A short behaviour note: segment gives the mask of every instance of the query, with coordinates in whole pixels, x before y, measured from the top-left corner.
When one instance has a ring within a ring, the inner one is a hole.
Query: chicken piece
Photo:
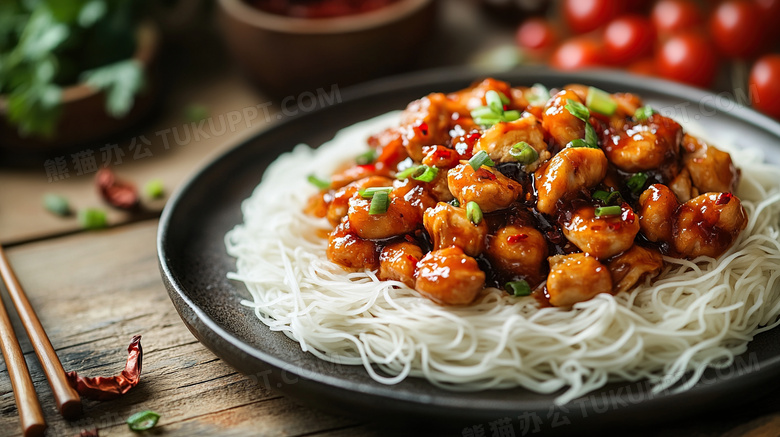
[[[436,202],[450,202],[455,198],[450,191],[448,183],[448,175],[446,170],[440,170],[434,180],[429,183],[428,190]]]
[[[435,145],[433,146],[427,146],[423,148],[424,157],[422,160],[422,164],[432,167],[436,167],[441,170],[451,168],[459,164],[460,156],[456,150],[439,145]]]
[[[710,192],[735,192],[739,179],[739,170],[734,166],[729,153],[720,150],[691,135],[686,134],[683,138],[683,164],[689,172],[693,184],[701,193]]]
[[[533,227],[520,225],[508,225],[500,229],[488,239],[487,255],[493,267],[497,268],[510,275],[526,277],[533,283],[539,282],[542,278],[542,268],[548,254],[547,242],[542,233]]]
[[[485,95],[488,91],[493,90],[502,94],[512,101],[513,94],[510,85],[506,82],[491,78],[486,79],[474,84],[468,88],[446,95],[456,106],[466,113],[480,106],[486,105]],[[523,110],[524,106],[514,106],[510,102],[510,107]]]
[[[698,189],[692,186],[692,183],[689,172],[687,168],[683,168],[673,180],[667,185],[676,196],[679,202],[685,202],[696,196],[699,194]]]
[[[358,270],[361,269],[376,270],[379,266],[378,248],[374,242],[361,238],[351,229],[349,220],[345,219],[330,233],[326,253],[329,260],[346,268]]]
[[[420,162],[424,156],[422,147],[426,146],[445,143],[449,138],[449,129],[452,118],[454,105],[443,93],[434,93],[410,103],[401,115],[401,129],[404,146],[408,154],[413,160]]]
[[[747,224],[748,217],[738,198],[729,193],[706,193],[690,200],[679,207],[676,216],[673,241],[675,250],[680,254],[690,259],[700,256],[708,256],[716,258],[730,247]]]
[[[666,117],[656,114],[649,117],[646,122],[629,125],[627,129],[610,136],[609,141],[605,141],[604,150],[610,161],[621,170],[632,173],[661,167],[665,163],[671,163],[675,162],[679,153],[682,130],[681,125]]]
[[[544,139],[544,134],[538,121],[532,114],[524,113],[523,117],[515,121],[509,122],[500,122],[495,124],[483,133],[473,150],[475,154],[484,150],[495,163],[518,162],[510,153],[514,145],[522,141],[527,143],[540,155],[538,160],[526,166],[526,171],[530,172],[535,170],[539,164],[549,159],[551,155],[547,148],[547,144]]]
[[[485,281],[485,274],[480,269],[475,259],[464,254],[459,247],[450,247],[445,249],[435,250],[425,255],[418,265],[415,289],[423,295],[442,305],[465,305],[471,303],[483,288]]]
[[[675,195],[668,187],[662,184],[654,184],[649,187],[640,195],[639,202],[639,220],[641,232],[649,241],[656,242],[671,242],[673,235],[674,216],[679,204]]]
[[[550,272],[547,279],[546,287],[549,298],[550,304],[557,307],[567,307],[579,302],[586,301],[601,293],[612,293],[612,281],[608,268],[595,258],[582,253],[576,253],[567,255],[558,255],[547,258],[550,264]]]
[[[326,216],[328,220],[333,226],[337,226],[341,221],[343,217],[347,215],[349,208],[349,199],[355,195],[361,189],[372,187],[390,187],[393,183],[392,179],[382,176],[371,176],[351,183],[334,191],[331,200],[328,205]]]
[[[535,185],[537,192],[537,209],[546,214],[553,214],[556,209],[556,202],[568,195],[574,193],[583,188],[590,188],[599,184],[606,175],[608,164],[606,157],[600,149],[588,148],[570,148],[564,149],[543,165],[534,173]]]
[[[379,273],[378,277],[382,280],[396,280],[402,282],[411,288],[414,288],[417,264],[423,257],[422,249],[418,246],[406,241],[386,245],[379,256]]]
[[[395,181],[393,189],[390,194],[388,207],[385,213],[379,214],[369,214],[370,206],[372,199],[364,199],[356,192],[349,200],[348,217],[351,227],[358,236],[365,239],[382,239],[411,232],[419,227],[422,223],[423,212],[428,208],[433,206],[436,202],[432,198],[417,181],[408,179],[404,181]]]
[[[390,168],[382,165],[378,166],[374,164],[369,164],[365,165],[358,165],[352,166],[334,174],[331,179],[331,188],[336,190],[345,186],[353,182],[373,176],[377,176],[390,177]]]
[[[634,245],[631,249],[611,259],[607,265],[611,275],[615,293],[626,291],[632,288],[641,280],[647,277],[654,278],[660,273],[664,263],[662,254],[654,249],[649,249]]]
[[[465,206],[471,201],[476,202],[485,213],[503,209],[512,204],[522,193],[522,186],[515,181],[505,176],[493,168],[483,166],[476,171],[466,162],[463,162],[449,171],[447,180],[450,191],[458,200],[460,204]]]
[[[589,206],[581,207],[572,213],[570,217],[562,223],[562,229],[564,236],[586,254],[601,260],[611,257],[627,250],[633,245],[636,236],[640,229],[640,224],[632,209],[627,203],[623,203],[620,214],[607,216],[595,216],[595,207]]]
[[[542,126],[560,146],[566,146],[571,140],[584,138],[585,132],[585,122],[571,114],[565,107],[568,103],[569,99],[583,104],[583,102],[574,91],[564,89],[552,97],[545,107],[542,118]]]
[[[426,211],[423,220],[424,226],[431,238],[435,250],[441,249],[453,246],[458,247],[466,254],[473,257],[478,255],[485,250],[485,239],[488,232],[487,222],[483,220],[477,225],[471,222],[467,217],[465,208],[455,207],[447,203],[439,202],[437,206]]]

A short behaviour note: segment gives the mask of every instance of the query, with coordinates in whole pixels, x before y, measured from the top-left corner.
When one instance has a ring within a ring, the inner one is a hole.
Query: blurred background
[[[0,13],[0,205],[7,205],[0,217],[0,243],[32,240],[38,235],[108,226],[159,212],[168,194],[191,172],[227,148],[281,120],[340,101],[342,92],[351,85],[395,74],[434,68],[471,67],[481,74],[540,66],[563,70],[607,68],[676,81],[707,89],[780,120],[780,0],[248,0],[1,0]]]

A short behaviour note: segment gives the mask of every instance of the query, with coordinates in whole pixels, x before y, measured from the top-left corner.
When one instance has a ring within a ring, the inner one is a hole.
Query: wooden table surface
[[[95,191],[92,172],[79,175],[73,166],[67,179],[49,182],[42,161],[38,168],[0,168],[0,239],[66,370],[77,370],[86,376],[113,375],[123,368],[128,343],[134,334],[143,334],[144,363],[141,383],[122,398],[106,402],[85,401],[83,418],[68,423],[58,415],[44,375],[2,286],[3,298],[11,314],[47,418],[49,436],[74,436],[84,429],[98,428],[101,436],[133,435],[124,422],[132,413],[152,409],[162,416],[153,434],[169,436],[368,436],[412,434],[411,430],[391,430],[350,418],[338,417],[300,406],[229,367],[198,342],[182,323],[167,295],[157,267],[155,240],[159,212],[165,201],[144,201],[151,213],[139,217],[115,211],[110,212],[110,229],[82,232],[75,218],[58,218],[41,209],[43,193],[59,193],[69,198],[75,208],[104,207]],[[211,50],[212,56],[186,65],[189,74],[181,74],[163,102],[159,116],[142,126],[134,138],[143,135],[150,140],[148,157],[134,158],[130,148],[132,137],[118,138],[117,143],[127,152],[121,164],[113,167],[119,177],[140,185],[153,178],[163,179],[167,192],[179,185],[187,175],[227,148],[276,122],[279,108],[241,78],[224,57],[218,44],[202,46],[198,40],[196,50]],[[659,436],[780,436],[780,398],[769,396],[746,405],[735,399],[732,412],[693,417],[683,422],[659,425],[645,424],[632,435]],[[182,109],[191,104],[205,104],[213,117],[268,102],[271,118],[259,117],[219,136],[164,146],[159,131],[188,124]],[[0,369],[0,435],[20,435],[16,406],[4,362]],[[442,13],[445,24],[473,14],[471,3],[462,1]],[[484,436],[523,436],[521,427],[492,429],[491,424],[483,424]],[[480,435],[477,427],[442,435]],[[94,149],[100,159],[100,145],[84,146]],[[485,43],[491,45],[502,38],[494,37]]]

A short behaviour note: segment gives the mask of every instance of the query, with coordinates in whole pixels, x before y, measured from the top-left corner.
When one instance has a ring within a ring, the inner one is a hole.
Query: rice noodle
[[[737,193],[749,217],[749,224],[732,247],[717,260],[704,256],[691,261],[666,257],[666,266],[659,279],[615,296],[603,294],[569,308],[540,308],[532,297],[515,298],[496,288],[487,288],[474,304],[467,307],[441,307],[398,281],[380,281],[374,272],[351,273],[328,261],[325,253],[327,241],[318,235],[331,229],[329,222],[302,213],[307,200],[316,190],[305,179],[311,172],[326,177],[364,146],[366,137],[398,122],[396,111],[342,130],[332,141],[315,150],[303,145],[279,157],[267,170],[262,182],[243,204],[244,224],[238,225],[225,236],[228,253],[237,259],[237,271],[228,277],[244,283],[252,298],[240,303],[253,308],[258,318],[273,331],[280,331],[299,343],[302,349],[324,360],[364,366],[374,380],[391,385],[411,376],[424,378],[443,389],[468,391],[521,386],[539,393],[561,392],[555,403],[566,403],[613,380],[648,379],[656,391],[690,389],[707,367],[726,367],[744,350],[755,334],[777,326],[780,307],[780,168],[761,163],[758,153],[731,153],[743,176]]]

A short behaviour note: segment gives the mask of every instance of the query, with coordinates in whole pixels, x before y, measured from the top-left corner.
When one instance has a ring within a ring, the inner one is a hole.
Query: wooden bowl
[[[138,45],[134,56],[144,67],[147,79],[145,88],[137,97],[132,109],[123,118],[114,118],[105,111],[105,94],[83,83],[70,86],[63,89],[61,114],[51,138],[42,138],[34,135],[22,137],[18,134],[17,127],[7,121],[7,100],[0,95],[0,149],[6,149],[10,151],[22,149],[26,152],[44,151],[56,148],[63,148],[95,141],[130,127],[144,117],[151,110],[156,90],[156,81],[152,69],[159,50],[159,32],[152,23],[143,23],[138,30]]]
[[[333,85],[342,86],[396,71],[413,60],[432,29],[436,10],[436,0],[403,0],[371,12],[344,17],[310,19],[281,16],[264,12],[240,0],[219,0],[220,24],[228,49],[249,77],[257,82],[269,94],[278,97],[301,91],[313,91],[320,86],[330,91]]]

